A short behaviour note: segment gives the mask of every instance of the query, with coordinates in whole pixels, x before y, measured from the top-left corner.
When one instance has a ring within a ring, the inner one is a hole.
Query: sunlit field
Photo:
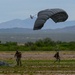
[[[30,52],[25,51],[25,53],[23,50],[22,55],[22,66],[16,66],[16,62],[14,56],[15,52],[14,51],[12,52],[2,52],[4,51],[0,52],[0,60],[3,61],[7,62],[8,63],[12,65],[10,67],[6,66],[0,66],[0,74],[3,75],[5,74],[10,75],[74,75],[75,73],[75,52],[73,51],[60,51],[59,54],[60,52],[61,61],[59,62],[54,63],[55,60],[54,55],[56,52],[54,51],[40,51],[42,52],[38,51],[28,51]]]

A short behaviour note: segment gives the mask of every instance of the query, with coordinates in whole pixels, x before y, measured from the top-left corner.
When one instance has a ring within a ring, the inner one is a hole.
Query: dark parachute
[[[50,18],[56,23],[59,22],[63,22],[67,20],[68,16],[66,12],[64,10],[60,9],[45,9],[47,10],[43,10],[39,12],[37,16],[38,16],[38,17],[35,22],[33,30],[37,30],[42,28],[45,22]]]
[[[9,66],[9,64],[5,62],[1,61],[0,62],[0,66]]]

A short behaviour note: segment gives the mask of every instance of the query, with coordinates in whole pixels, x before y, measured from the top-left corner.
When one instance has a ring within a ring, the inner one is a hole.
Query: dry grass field
[[[26,52],[22,51],[21,54],[22,52],[22,59],[27,60],[27,59],[40,60],[51,60],[55,58],[53,57],[56,52],[54,51],[24,51]],[[75,59],[75,51],[60,51],[59,54],[60,52],[60,56],[62,60],[66,60],[65,59],[67,60],[72,59],[70,60]],[[9,60],[10,59],[14,59],[14,56],[15,52],[13,51],[1,51],[0,54],[0,59],[5,60],[5,59]]]
[[[6,67],[0,67],[0,75],[75,75],[75,51],[62,51],[58,52],[60,53],[61,60],[60,64],[59,62],[53,63],[55,60],[55,58],[53,57],[56,52],[54,51],[24,51],[26,52],[22,51],[22,64],[24,64],[20,67],[21,66]],[[5,52],[1,51],[0,54],[0,59],[1,61],[5,61],[11,64],[15,65],[16,63],[14,56],[15,52],[13,51],[7,51]]]

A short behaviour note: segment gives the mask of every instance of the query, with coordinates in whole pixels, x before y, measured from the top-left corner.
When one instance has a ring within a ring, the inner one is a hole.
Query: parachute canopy
[[[9,66],[9,64],[3,61],[0,61],[0,66]]]
[[[37,30],[42,28],[43,27],[45,22],[50,18],[56,23],[59,22],[63,22],[67,20],[68,16],[68,14],[66,13],[67,12],[62,9],[56,9],[58,8],[54,9],[49,9],[43,10],[39,12],[38,13],[36,21],[35,21],[33,30]]]

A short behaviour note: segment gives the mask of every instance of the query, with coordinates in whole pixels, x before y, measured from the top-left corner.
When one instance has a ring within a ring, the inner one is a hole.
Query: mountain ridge
[[[17,27],[22,28],[29,28],[33,29],[36,18],[35,16],[33,19],[28,18],[23,20],[19,19],[15,19],[8,21],[0,23],[0,29],[3,28],[13,28]],[[47,20],[47,21],[44,25],[42,29],[49,29],[47,28],[51,29],[62,28],[69,26],[74,26],[75,25],[75,21],[74,20],[72,21],[68,21],[57,23],[56,23],[52,20],[51,19]]]
[[[75,33],[75,26],[69,26],[67,27],[54,29],[46,29],[38,30],[34,30],[30,28],[21,28],[17,27],[11,28],[4,28],[0,29],[0,33],[40,33],[38,34],[43,33],[73,33],[71,34]]]
[[[32,19],[27,19],[23,20],[17,19],[2,23],[0,23],[0,41],[4,43],[8,41],[16,42],[20,43],[24,43],[30,41],[35,42],[35,41],[40,39],[47,38],[47,37],[52,39],[54,41],[64,41],[68,42],[71,41],[75,41],[75,21],[67,21],[60,23],[54,23],[53,21],[49,20],[45,23],[42,29],[38,30],[33,30],[34,23],[36,19],[36,18]]]
[[[35,30],[27,28],[14,28],[0,29],[0,41],[3,43],[11,41],[12,42],[23,43],[32,41],[30,42],[34,42],[40,39],[49,38],[50,38],[54,41],[65,41],[66,42],[75,41],[75,29],[72,28],[75,28],[75,26],[71,26],[69,27],[62,28],[56,29],[49,29]]]

